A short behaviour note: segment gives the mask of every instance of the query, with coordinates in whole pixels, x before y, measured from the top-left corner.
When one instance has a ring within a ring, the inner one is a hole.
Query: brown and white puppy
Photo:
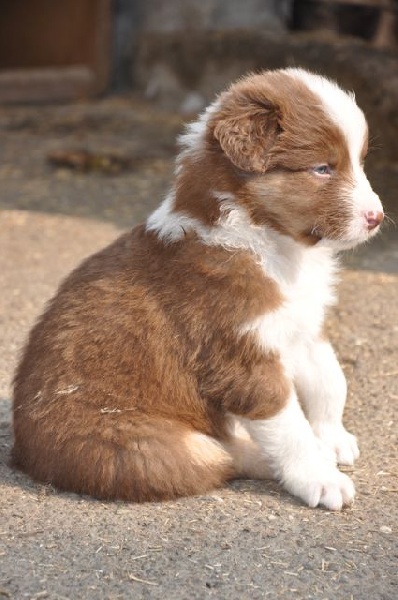
[[[33,330],[15,377],[13,461],[36,480],[53,483],[56,487],[101,498],[140,501],[169,499],[183,495],[203,493],[234,477],[275,478],[290,492],[310,505],[338,509],[354,500],[354,487],[349,477],[338,470],[336,464],[352,464],[358,455],[356,440],[341,425],[347,385],[333,350],[323,335],[324,309],[334,302],[333,284],[337,270],[335,253],[369,239],[378,229],[383,217],[382,206],[363,172],[368,136],[366,121],[353,96],[321,77],[296,68],[247,76],[225,91],[182,136],[173,189],[144,225],[138,226],[101,252],[89,258],[68,277]]]

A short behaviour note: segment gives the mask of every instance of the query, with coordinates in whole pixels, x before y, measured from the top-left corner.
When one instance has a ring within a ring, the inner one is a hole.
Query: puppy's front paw
[[[301,498],[305,503],[314,508],[321,505],[330,510],[341,510],[343,506],[349,505],[353,503],[355,495],[355,491],[354,484],[348,476],[342,473],[336,468],[330,467],[328,463],[317,466],[304,472],[299,468],[295,475],[284,482],[284,487],[293,494]]]
[[[342,424],[324,423],[319,423],[312,426],[315,434],[322,442],[324,444],[334,452],[338,463],[342,465],[353,465],[355,460],[359,457],[359,451],[356,438],[346,430]]]

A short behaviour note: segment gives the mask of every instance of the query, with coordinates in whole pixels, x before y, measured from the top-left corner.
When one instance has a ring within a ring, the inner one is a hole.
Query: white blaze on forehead
[[[314,93],[319,97],[321,105],[327,114],[338,127],[346,141],[350,159],[353,178],[351,184],[347,186],[346,194],[352,206],[352,220],[348,226],[345,238],[347,248],[369,239],[377,230],[369,232],[365,215],[371,211],[377,213],[383,212],[382,205],[378,196],[373,190],[364,172],[361,162],[361,157],[363,146],[368,134],[367,123],[364,114],[355,101],[354,94],[345,92],[336,84],[321,76],[313,74],[301,69],[285,69],[286,74],[301,81]]]
[[[366,119],[362,111],[356,103],[354,94],[346,92],[335,83],[322,76],[311,73],[302,69],[286,69],[285,73],[300,80],[314,93],[320,98],[321,102],[327,113],[343,133],[346,140],[351,159],[354,164],[359,162],[359,158],[366,138],[368,129]]]

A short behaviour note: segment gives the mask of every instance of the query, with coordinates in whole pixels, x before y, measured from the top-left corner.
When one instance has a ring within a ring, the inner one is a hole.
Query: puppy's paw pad
[[[334,424],[322,423],[314,426],[314,431],[317,437],[335,453],[338,464],[345,465],[353,465],[355,460],[359,457],[359,450],[355,436],[346,431],[342,424]]]

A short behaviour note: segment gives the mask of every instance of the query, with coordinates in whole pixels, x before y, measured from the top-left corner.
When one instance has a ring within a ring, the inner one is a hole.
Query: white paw
[[[335,467],[331,467],[329,463],[325,462],[305,468],[299,467],[293,476],[285,479],[283,483],[285,488],[292,494],[301,498],[309,507],[316,507],[321,505],[330,510],[341,510],[343,506],[352,504],[355,496],[355,491],[354,484],[348,476],[342,473]]]
[[[353,465],[355,460],[359,457],[359,450],[355,436],[346,431],[342,424],[324,423],[312,424],[313,430],[315,434],[321,441],[324,444],[334,452],[336,457],[337,463],[343,465]]]

